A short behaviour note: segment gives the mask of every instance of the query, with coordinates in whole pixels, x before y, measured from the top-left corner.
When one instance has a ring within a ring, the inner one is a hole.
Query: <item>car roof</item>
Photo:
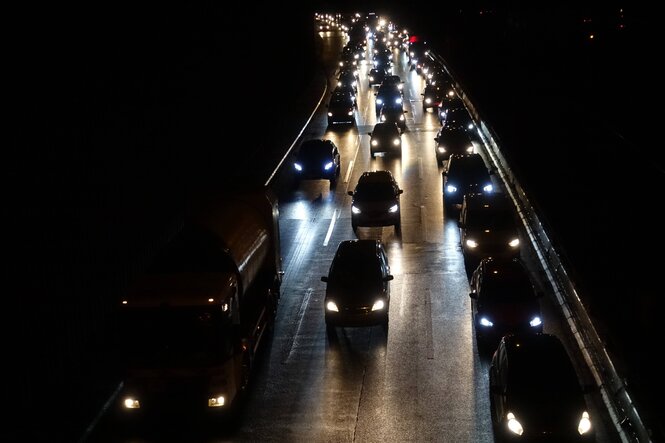
[[[484,281],[484,285],[495,286],[500,287],[507,286],[528,285],[528,287],[533,288],[533,284],[528,271],[524,266],[522,262],[517,259],[507,259],[483,258]]]
[[[375,171],[367,171],[362,174],[359,179],[358,183],[392,183],[394,182],[394,178],[391,172],[386,170],[377,170]]]
[[[477,166],[482,165],[486,169],[485,163],[480,154],[476,153],[470,154],[452,154],[448,162],[448,169],[454,165],[462,165],[462,167],[473,166]]]
[[[392,122],[380,122],[376,123],[373,129],[373,131],[386,131],[391,130],[398,131],[399,133],[399,128],[396,123],[391,121]]]
[[[473,193],[471,194],[465,194],[466,206],[468,210],[477,211],[484,211],[488,212],[493,211],[500,211],[511,210],[513,209],[512,202],[506,194],[500,193],[487,194]]]
[[[356,239],[354,240],[346,240],[339,243],[335,256],[335,259],[346,257],[350,255],[356,257],[360,255],[368,257],[371,256],[376,256],[382,244],[381,240],[375,239]]]
[[[311,139],[303,142],[300,147],[299,153],[330,153],[333,147],[333,142],[329,140],[323,139]]]

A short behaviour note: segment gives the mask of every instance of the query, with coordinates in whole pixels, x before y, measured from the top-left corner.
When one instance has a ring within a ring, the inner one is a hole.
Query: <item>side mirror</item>
[[[372,136],[372,132],[368,132],[367,135]]]
[[[328,276],[322,276],[321,279],[322,282],[328,282]]]
[[[403,194],[404,191],[401,189],[399,189],[398,192],[398,194]]]
[[[439,141],[439,137],[434,137],[434,139],[433,140],[438,143]]]
[[[351,196],[353,196],[354,192],[353,194],[353,191],[347,191],[347,194]]]
[[[388,275],[384,277],[383,280],[384,281],[386,282],[391,281],[395,278],[394,277],[393,275]]]
[[[470,298],[476,300],[477,300],[478,296],[479,295],[475,292],[470,292],[469,295]]]

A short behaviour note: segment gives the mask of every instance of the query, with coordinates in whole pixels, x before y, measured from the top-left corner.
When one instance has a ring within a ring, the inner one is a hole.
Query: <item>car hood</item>
[[[508,395],[507,410],[514,413],[516,418],[522,425],[526,433],[533,435],[534,433],[563,434],[576,435],[578,424],[583,412],[586,408],[583,398],[575,395],[563,395],[559,392],[553,392],[545,398],[535,398],[533,394],[517,395]]]
[[[535,299],[532,301],[528,301],[521,303],[512,303],[480,302],[478,309],[478,315],[490,317],[488,318],[496,324],[512,327],[518,327],[528,325],[529,321],[536,315],[540,316],[540,311],[538,303]]]

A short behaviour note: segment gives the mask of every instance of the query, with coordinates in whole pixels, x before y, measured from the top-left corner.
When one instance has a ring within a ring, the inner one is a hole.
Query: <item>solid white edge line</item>
[[[351,174],[353,170],[354,160],[351,160],[348,167],[347,172],[345,175],[344,182],[342,183],[348,183]]]
[[[275,176],[286,159],[289,155],[295,145],[302,135],[304,131],[307,127],[323,101],[326,95],[328,88],[328,79],[326,79],[326,84],[323,92],[321,96],[319,101],[312,112],[299,133],[294,140],[278,164],[275,168],[270,176],[263,185],[267,187]]]

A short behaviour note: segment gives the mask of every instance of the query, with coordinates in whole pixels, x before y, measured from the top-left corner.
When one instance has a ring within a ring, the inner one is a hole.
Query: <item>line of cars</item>
[[[522,242],[517,210],[508,196],[496,190],[492,178],[494,171],[487,167],[481,155],[475,151],[472,140],[475,127],[460,97],[448,87],[452,84],[445,71],[434,63],[424,42],[417,41],[405,46],[412,67],[427,79],[423,109],[436,109],[441,126],[435,138],[438,164],[446,160],[442,170],[442,190],[446,215],[457,215],[462,255],[469,280],[472,318],[479,352],[491,354],[489,393],[494,438],[498,441],[594,441],[595,435],[585,397],[589,390],[582,386],[567,351],[558,337],[544,332],[544,322],[540,304],[543,294],[520,255]],[[325,321],[329,334],[338,326],[357,326],[384,325],[386,332],[389,321],[390,283],[393,279],[383,243],[379,240],[348,240],[340,243],[327,273],[321,280],[327,283],[324,303]],[[350,191],[352,227],[394,225],[397,232],[401,227],[400,196],[403,192],[388,171],[369,171],[362,174],[354,191]],[[391,74],[370,70],[369,86],[380,85],[375,103],[379,121],[370,134],[370,153],[373,158],[378,152],[401,153],[401,132],[406,127],[381,116],[393,101],[401,106],[401,92],[384,92],[382,84]],[[438,95],[427,97],[429,91],[437,91]]]

